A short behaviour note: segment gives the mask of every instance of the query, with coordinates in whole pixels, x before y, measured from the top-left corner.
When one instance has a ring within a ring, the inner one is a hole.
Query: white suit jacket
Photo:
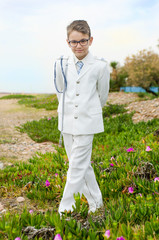
[[[64,59],[63,65],[65,70],[66,61],[68,63],[67,76],[67,89],[65,93],[64,113],[63,126],[63,133],[66,133],[74,135],[78,135],[93,134],[105,131],[104,130],[102,112],[102,108],[105,104],[108,96],[109,88],[109,84],[110,74],[108,70],[107,62],[91,55],[89,52],[86,57],[82,60],[84,64],[79,75],[77,73],[74,57],[73,55],[69,57]],[[59,90],[63,90],[64,82],[61,70],[60,59],[56,60],[56,76],[57,86]],[[61,132],[62,120],[62,102],[63,94],[57,94],[59,102],[58,109],[58,128]]]

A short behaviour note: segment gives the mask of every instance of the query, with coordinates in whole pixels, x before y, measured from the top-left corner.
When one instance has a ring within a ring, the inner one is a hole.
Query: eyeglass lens
[[[86,46],[88,44],[88,40],[90,39],[83,39],[79,41],[73,41],[75,40],[69,41],[69,42],[72,47],[74,47],[78,45],[78,43],[82,46]]]

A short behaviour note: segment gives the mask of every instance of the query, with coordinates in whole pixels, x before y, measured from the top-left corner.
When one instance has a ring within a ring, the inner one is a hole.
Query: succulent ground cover
[[[46,239],[65,240],[69,239],[78,240],[84,239],[93,240],[104,239],[117,240],[146,240],[159,239],[159,131],[159,119],[154,119],[147,122],[141,122],[134,124],[132,120],[133,113],[128,115],[125,111],[124,106],[110,105],[104,107],[103,112],[105,129],[104,133],[95,135],[93,144],[92,163],[103,197],[104,203],[104,207],[93,214],[88,214],[88,205],[85,197],[75,196],[76,202],[76,207],[72,213],[64,213],[61,219],[57,212],[59,202],[61,198],[66,179],[66,174],[68,167],[68,160],[64,148],[59,148],[57,144],[59,137],[59,133],[57,129],[57,117],[45,118],[38,121],[27,122],[18,129],[22,132],[26,132],[35,141],[52,141],[56,149],[56,153],[48,152],[45,154],[38,153],[26,162],[19,162],[0,171],[1,193],[2,198],[7,198],[11,196],[23,196],[32,202],[36,203],[37,207],[44,210],[40,212],[27,206],[19,212],[7,212],[0,217],[0,239],[20,240],[35,239]]]

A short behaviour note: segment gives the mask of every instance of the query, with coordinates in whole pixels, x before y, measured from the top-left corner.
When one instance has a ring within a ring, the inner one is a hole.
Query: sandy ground
[[[23,105],[18,104],[18,100],[12,99],[10,100],[0,100],[0,161],[4,161],[25,160],[29,159],[32,156],[38,151],[39,152],[45,153],[47,151],[55,151],[52,145],[53,144],[48,142],[44,143],[36,143],[29,138],[26,133],[20,133],[15,127],[20,125],[28,121],[37,120],[38,120],[44,117],[50,117],[55,116],[56,112],[57,111],[47,111],[43,109],[28,108]]]

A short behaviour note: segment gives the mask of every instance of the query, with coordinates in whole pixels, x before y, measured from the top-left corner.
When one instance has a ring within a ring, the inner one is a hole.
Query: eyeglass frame
[[[88,44],[89,39],[90,40],[90,38],[88,39],[82,39],[79,41],[71,40],[69,41],[68,42],[71,47],[77,47],[78,43],[82,46],[87,46]],[[85,45],[81,45],[81,41],[82,41],[85,40],[87,41],[87,44]],[[71,43],[73,41],[74,41],[75,44],[76,42],[76,46],[72,46]]]

